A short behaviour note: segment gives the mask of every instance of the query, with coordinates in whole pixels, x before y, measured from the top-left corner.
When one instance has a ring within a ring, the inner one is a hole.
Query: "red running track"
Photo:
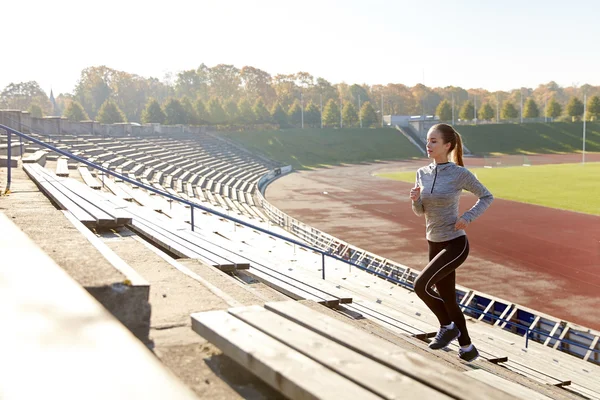
[[[504,200],[496,199],[486,213],[466,229],[471,245],[471,253],[467,261],[457,271],[458,284],[517,303],[567,321],[600,330],[600,217]],[[364,249],[419,270],[427,264],[427,246],[424,236],[424,219],[413,214],[408,197],[411,184],[378,178],[372,175],[375,171],[407,169],[413,170],[430,162],[424,159],[415,161],[365,164],[296,172],[274,182],[267,188],[267,198],[272,204],[295,218]],[[543,155],[543,162],[574,162],[573,156]],[[461,199],[461,210],[469,208],[477,200],[472,194],[465,194]],[[480,165],[481,159],[468,159],[468,166]],[[590,161],[596,157],[600,162],[600,154],[589,156]]]

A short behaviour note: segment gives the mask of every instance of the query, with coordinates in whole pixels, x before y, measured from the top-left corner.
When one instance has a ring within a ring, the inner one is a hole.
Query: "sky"
[[[241,68],[247,65],[262,69],[273,75],[304,71],[332,82],[378,84],[399,83],[411,86],[421,82],[430,87],[459,86],[465,88],[484,88],[492,91],[537,86],[553,80],[562,86],[589,84],[600,85],[600,52],[595,48],[600,31],[596,16],[600,11],[600,2],[579,0],[564,1],[512,0],[499,1],[485,0],[387,0],[307,0],[293,2],[280,0],[209,0],[153,2],[130,0],[93,2],[62,0],[3,1],[2,10],[3,17],[0,50],[6,57],[0,61],[0,91],[11,82],[37,81],[48,94],[51,88],[55,94],[72,92],[84,68],[102,65],[146,77],[164,79],[167,74],[196,68],[203,63],[209,66],[225,63]]]

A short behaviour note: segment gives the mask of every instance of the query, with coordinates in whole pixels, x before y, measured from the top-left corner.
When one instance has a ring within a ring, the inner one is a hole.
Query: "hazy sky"
[[[587,84],[600,85],[600,53],[596,46],[600,31],[597,16],[600,11],[600,2],[579,0],[503,0],[420,0],[404,1],[361,0],[304,0],[295,2],[280,0],[212,0],[148,2],[126,0],[82,1],[56,0],[3,1],[1,32],[0,90],[11,82],[35,80],[48,92],[53,87],[55,94],[72,91],[83,67],[103,65],[147,77],[164,78],[166,73],[195,68],[202,63],[211,66],[222,63],[232,64],[239,68],[249,64],[273,74],[305,71],[335,83],[402,83],[411,86],[423,82],[428,86],[460,86],[464,88],[482,87],[491,90],[534,87],[552,80],[564,86]]]

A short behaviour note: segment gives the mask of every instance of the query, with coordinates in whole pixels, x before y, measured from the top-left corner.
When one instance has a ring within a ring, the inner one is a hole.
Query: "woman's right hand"
[[[415,187],[411,188],[410,194],[410,198],[412,201],[416,201],[419,199],[421,190],[420,186],[416,185]]]

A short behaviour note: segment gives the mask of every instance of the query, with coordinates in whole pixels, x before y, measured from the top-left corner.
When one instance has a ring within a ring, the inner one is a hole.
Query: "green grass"
[[[345,163],[355,163],[403,159],[422,156],[417,149],[401,134],[393,128],[361,129],[346,128],[342,129],[328,128],[324,129],[291,129],[267,131],[225,132],[221,134],[237,142],[252,151],[261,153],[272,159],[291,165],[296,169],[305,169]],[[543,153],[570,153],[580,151],[582,146],[582,123],[558,123],[549,123],[466,125],[456,126],[464,139],[466,145],[474,154],[520,154]],[[586,140],[586,149],[590,152],[600,152],[600,123],[587,123]]]
[[[490,191],[498,198],[597,215],[600,215],[600,163],[588,163],[584,164],[560,164],[525,167],[491,168],[470,169]],[[381,174],[381,177],[413,183],[415,179],[415,172],[402,172]]]
[[[344,163],[353,163],[370,162],[380,160],[396,160],[422,156],[418,150],[397,130],[389,128],[367,129],[327,129],[290,129],[270,131],[258,131],[227,133],[221,134],[239,143],[250,150],[261,153],[272,159],[291,165],[296,169],[306,169],[329,165],[336,165]]]
[[[582,147],[582,123],[557,123],[500,124],[456,126],[458,130],[464,138],[465,146],[472,152],[476,154],[496,153],[509,154],[546,153],[579,152]],[[595,152],[600,151],[600,123],[587,123],[586,130],[586,151]]]

